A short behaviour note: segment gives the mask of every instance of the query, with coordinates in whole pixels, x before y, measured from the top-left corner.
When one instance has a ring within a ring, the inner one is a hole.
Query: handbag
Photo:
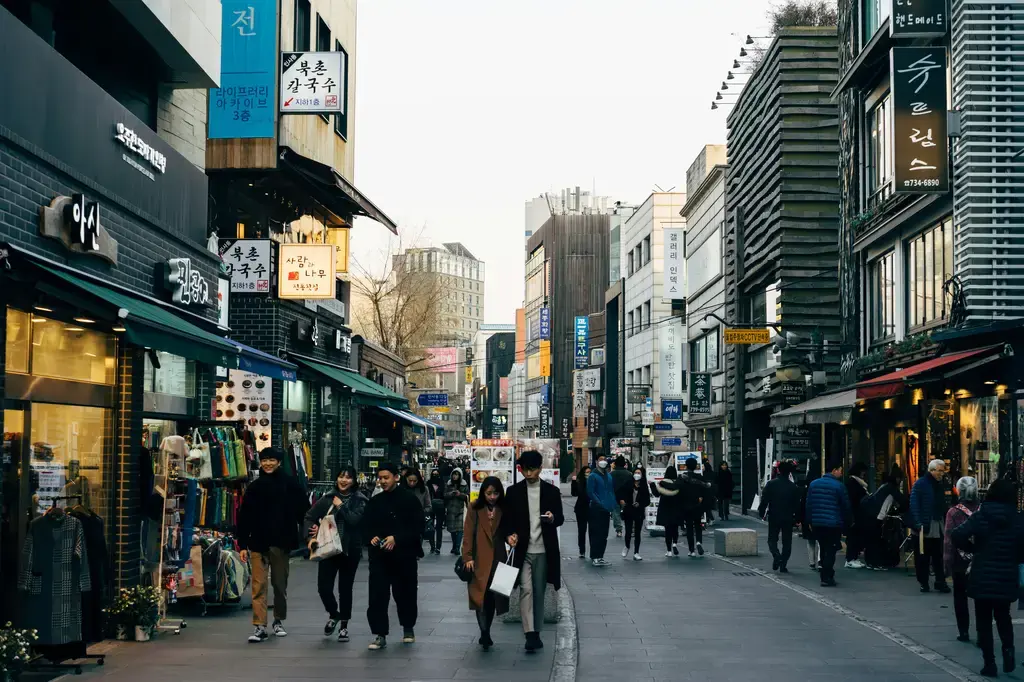
[[[317,547],[311,552],[310,559],[317,561],[339,555],[344,553],[342,545],[342,538],[335,518],[332,513],[329,513],[321,519],[318,530],[316,539]]]
[[[471,582],[474,576],[474,571],[467,569],[461,555],[457,558],[454,569],[455,573],[460,580],[467,583]],[[479,515],[478,511],[474,510],[473,534],[472,545],[472,560],[476,562],[477,546],[477,528],[479,519]]]
[[[515,550],[513,547],[508,556],[507,561],[497,564],[489,588],[490,591],[505,597],[510,597],[516,583],[518,576],[520,570],[512,564]]]

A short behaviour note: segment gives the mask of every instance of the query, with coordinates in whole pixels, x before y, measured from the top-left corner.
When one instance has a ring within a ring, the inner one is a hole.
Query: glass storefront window
[[[302,381],[296,381],[292,382],[284,382],[284,404],[283,408],[287,410],[301,412],[309,412],[309,387],[307,383]]]
[[[111,448],[111,410],[102,408],[34,403],[31,407],[31,441],[32,445],[31,468],[34,513],[41,513],[55,504],[68,507],[80,504],[105,517],[110,499],[105,480],[104,456]]]
[[[1000,452],[999,441],[999,399],[994,396],[974,399],[963,399],[959,401],[960,419],[961,471],[976,478],[981,488],[986,488],[998,477]]]
[[[29,370],[29,360],[31,345],[30,323],[31,315],[23,311],[8,308],[6,323],[6,372],[27,374]]]
[[[99,384],[113,384],[115,379],[115,337],[74,324],[69,324],[33,315],[32,324],[31,375]]]
[[[195,394],[195,368],[194,363],[182,357],[160,351],[156,352],[159,365],[159,369],[154,367],[149,352],[145,357],[144,391],[149,392],[192,398]]]

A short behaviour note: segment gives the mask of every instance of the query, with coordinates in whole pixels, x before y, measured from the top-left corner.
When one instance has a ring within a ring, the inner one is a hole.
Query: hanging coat
[[[38,630],[38,644],[55,645],[82,641],[82,593],[92,590],[90,569],[82,524],[75,517],[62,513],[47,513],[31,522],[23,549],[22,567],[18,580],[18,589],[25,594],[23,616],[20,626]]]

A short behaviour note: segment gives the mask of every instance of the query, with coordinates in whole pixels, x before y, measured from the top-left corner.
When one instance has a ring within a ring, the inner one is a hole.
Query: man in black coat
[[[403,628],[403,643],[410,644],[415,642],[414,627],[417,619],[418,559],[424,556],[422,551],[421,534],[426,522],[422,505],[412,492],[399,485],[398,468],[388,461],[378,468],[377,475],[380,493],[370,498],[363,517],[363,536],[368,540],[369,576],[369,592],[367,618],[374,638],[368,648],[373,651],[385,648],[389,627],[388,611],[390,599],[393,594],[400,624]]]
[[[272,627],[274,634],[280,638],[287,635],[282,622],[287,618],[287,592],[290,552],[299,547],[299,527],[309,506],[303,490],[297,480],[283,472],[280,467],[285,455],[284,449],[269,446],[260,452],[260,475],[246,489],[239,511],[237,522],[237,540],[242,561],[252,560],[252,597],[254,633],[247,639],[251,644],[267,640],[267,588],[268,576],[274,592],[274,619]]]
[[[793,527],[799,514],[802,495],[799,487],[790,478],[793,471],[793,462],[783,461],[779,465],[779,475],[765,486],[761,494],[758,512],[763,519],[767,513],[768,526],[768,546],[773,558],[773,570],[778,570],[783,573],[788,573],[787,563],[791,555]],[[780,533],[782,538],[782,550],[777,549]]]
[[[543,647],[539,631],[543,623],[546,585],[551,584],[556,590],[560,589],[560,556],[557,531],[564,521],[560,489],[541,480],[542,456],[538,451],[526,451],[519,458],[519,467],[525,479],[507,489],[499,532],[514,550],[513,563],[519,570],[520,610],[526,640],[525,651],[532,652]]]

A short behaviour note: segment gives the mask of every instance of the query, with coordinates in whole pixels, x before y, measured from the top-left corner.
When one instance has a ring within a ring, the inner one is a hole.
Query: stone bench
[[[757,533],[754,529],[740,528],[720,528],[714,530],[714,541],[715,553],[721,556],[731,557],[754,556],[758,555],[757,540]]]

